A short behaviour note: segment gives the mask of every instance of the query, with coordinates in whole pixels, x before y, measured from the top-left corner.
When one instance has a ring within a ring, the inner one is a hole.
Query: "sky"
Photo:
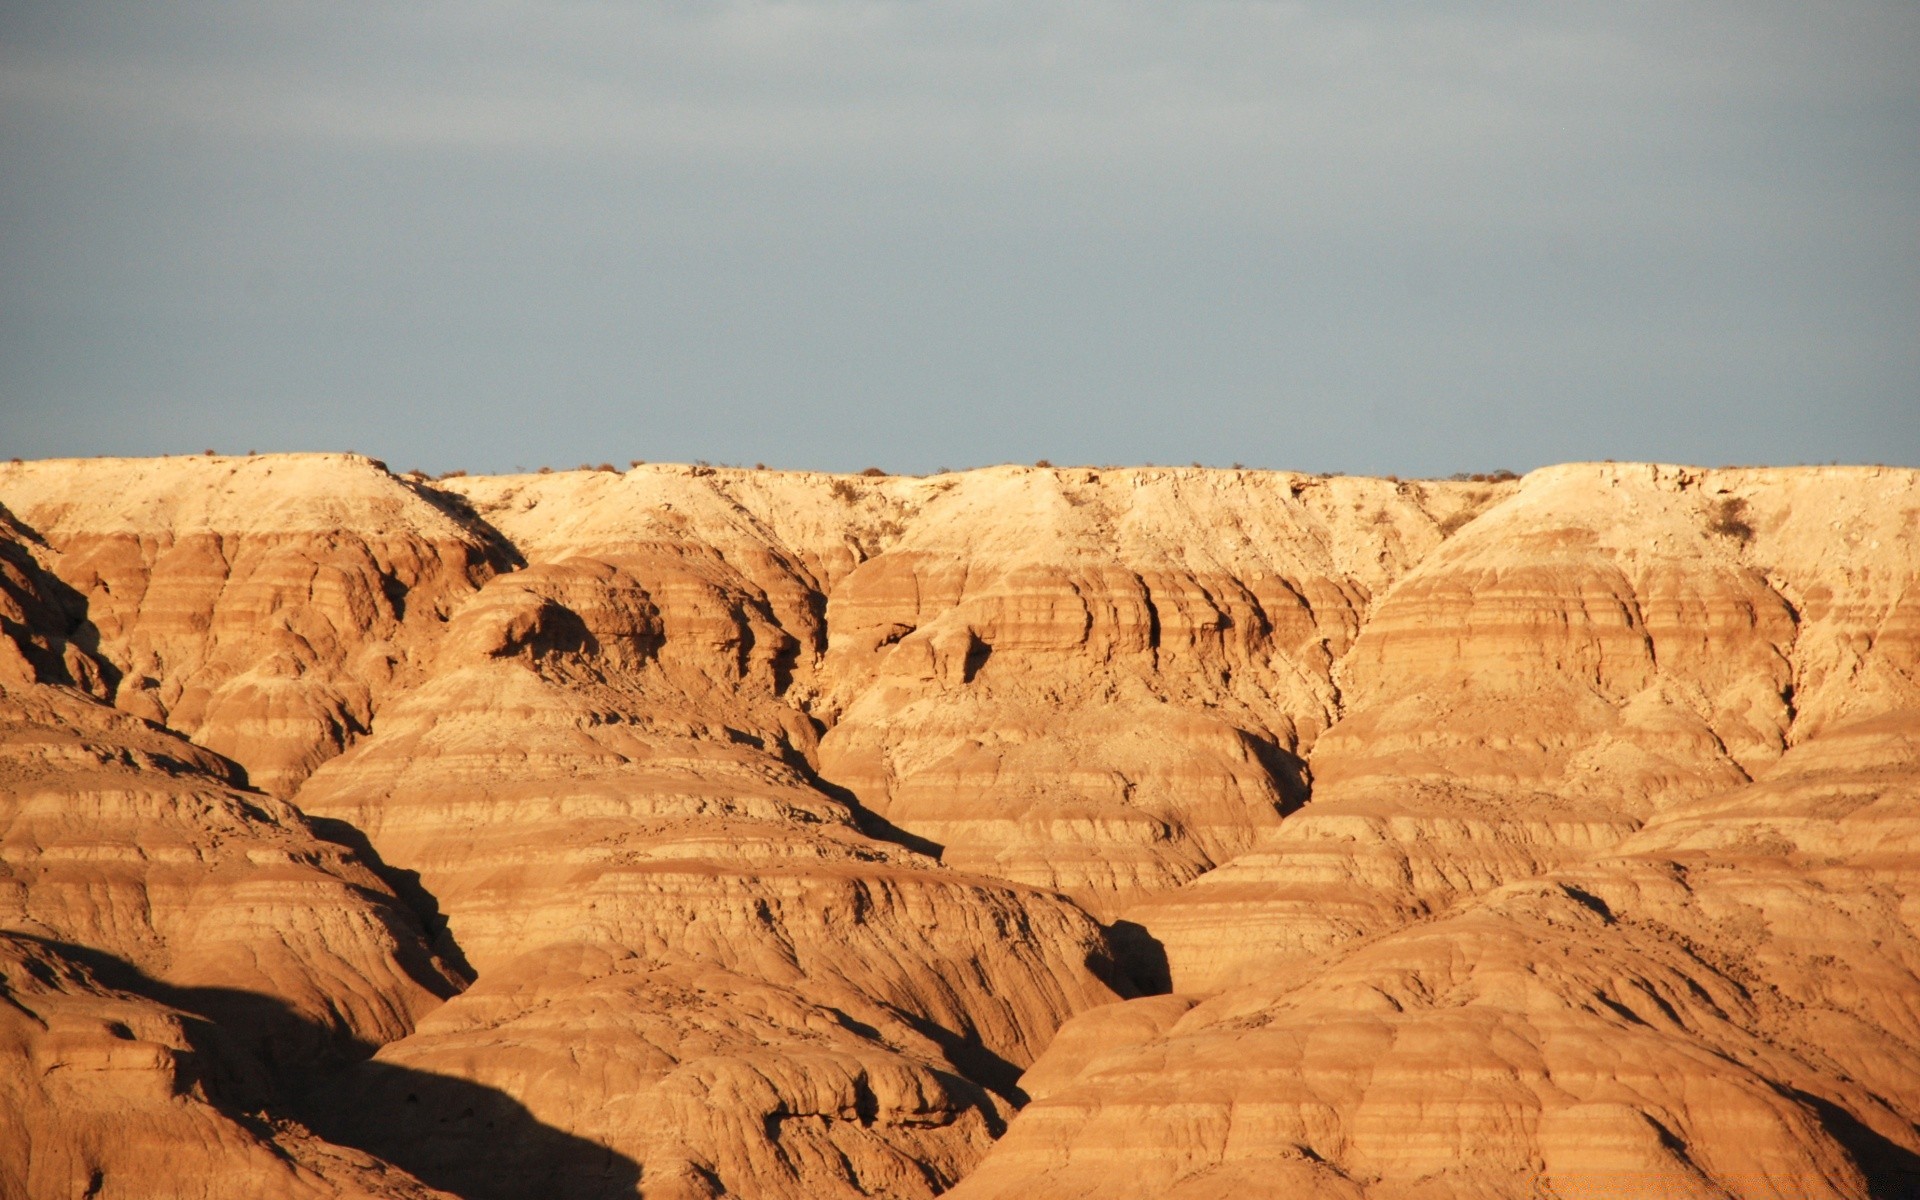
[[[1429,476],[1607,458],[1703,463],[1920,462],[1920,7],[1911,0],[1615,0],[1551,3],[1233,0],[588,0],[0,2],[0,454],[29,456],[359,449],[402,469],[496,471],[638,459],[917,472],[1004,462],[1187,463]]]

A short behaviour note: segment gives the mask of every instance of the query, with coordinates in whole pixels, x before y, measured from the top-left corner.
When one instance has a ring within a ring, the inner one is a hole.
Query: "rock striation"
[[[450,617],[431,682],[383,711],[375,733],[317,771],[297,797],[305,811],[361,829],[385,860],[414,869],[481,981],[406,1039],[390,1043],[347,1084],[348,1104],[410,1144],[415,1132],[385,1117],[404,1103],[388,1065],[466,1078],[523,1098],[540,1120],[605,1145],[632,1162],[650,1195],[933,1195],[958,1180],[1012,1115],[1018,1075],[1069,1015],[1112,1000],[1118,976],[1100,926],[1059,895],[945,868],[924,854],[864,833],[849,802],[828,793],[814,771],[818,727],[789,697],[807,685],[824,632],[813,566],[709,487],[653,478],[535,480],[471,499],[527,556],[526,570],[491,580]],[[465,1139],[437,1132],[447,1171],[470,1170],[494,1147],[478,1124]],[[513,511],[593,515],[549,531],[515,522]],[[655,514],[704,513],[713,539],[695,540]],[[594,1066],[580,1069],[581,1030],[593,1029]],[[519,1184],[531,1193],[562,1186],[550,1172]],[[488,1164],[477,1176],[511,1178],[512,1163]]]
[[[1345,716],[1314,748],[1315,796],[1269,846],[1127,912],[1162,943],[1183,1008],[1145,999],[1079,1018],[1033,1070],[1046,1091],[955,1195],[1226,1196],[1261,1189],[1350,1196],[1490,1195],[1870,1196],[1903,1194],[1920,1180],[1914,1119],[1920,955],[1912,916],[1920,769],[1912,626],[1920,497],[1910,471],[1721,472],[1610,465],[1543,471],[1412,570],[1380,601],[1342,670]]]
[[[89,637],[112,668],[114,706],[170,728],[246,766],[250,783],[272,794],[289,796],[310,771],[367,727],[378,698],[419,678],[412,660],[423,630],[434,629],[449,602],[509,563],[496,538],[434,505],[439,496],[389,475],[381,464],[352,454],[148,460],[114,459],[18,464],[6,469],[4,505],[59,557],[59,577],[85,611]]]
[[[426,482],[350,454],[0,464],[0,1079],[0,1196],[811,1196],[1880,1197],[1920,1178],[1920,473],[1878,467],[1719,471],[1630,463],[1551,467],[1518,480],[1392,481],[1230,470],[999,468],[915,479],[664,466]]]

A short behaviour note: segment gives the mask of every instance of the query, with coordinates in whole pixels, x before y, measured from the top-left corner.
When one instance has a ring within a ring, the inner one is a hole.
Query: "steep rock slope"
[[[1881,1196],[1920,1178],[1920,973],[1914,879],[1920,697],[1920,474],[1868,469],[1721,471],[1630,464],[1553,467],[1516,482],[1407,483],[1250,472],[1004,468],[912,480],[666,466],[423,483],[349,455],[0,465],[0,675],[6,724],[4,928],[22,941],[7,984],[31,1012],[133,1005],[88,1038],[156,1044],[121,1080],[174,1097],[148,1127],[198,1145],[184,1179],[278,1155],[263,1193],[501,1196],[1129,1195],[1528,1196]],[[11,1035],[26,1123],[0,1129],[10,1187],[33,1156],[86,1187],[107,1153],[43,1043],[51,1022],[26,1018]],[[211,1069],[196,1039],[208,1013],[256,1037],[222,1037]],[[274,1119],[249,1125],[237,1097],[258,1095]]]
[[[1029,1077],[1043,1094],[955,1196],[1233,1196],[1288,1180],[1306,1194],[1382,1197],[1452,1195],[1590,1197],[1633,1191],[1696,1197],[1874,1197],[1906,1194],[1920,1176],[1920,945],[1911,898],[1920,879],[1920,740],[1872,729],[1797,746],[1762,782],[1658,816],[1610,856],[1486,892],[1440,916],[1204,998],[1159,998],[1103,1009],[1069,1025]]]
[[[222,1092],[258,1100],[258,1081],[233,1080],[230,1066],[203,1048],[219,1034],[201,1018],[140,995],[104,986],[87,968],[40,939],[0,932],[0,1195],[12,1200],[51,1196],[83,1196],[111,1200],[215,1200],[236,1195],[306,1200],[424,1200],[446,1196],[370,1155],[322,1142],[297,1125],[250,1117],[218,1098]]]
[[[234,786],[235,766],[171,733],[102,704],[113,668],[80,647],[94,639],[52,569],[57,557],[18,522],[6,521],[0,532],[0,913],[0,1195],[217,1196],[238,1188],[259,1196],[424,1196],[419,1182],[362,1153],[325,1145],[297,1126],[245,1118],[284,1101],[276,1078],[337,1062],[411,1029],[415,1018],[453,992],[456,983],[429,954],[416,919],[363,863],[314,835],[304,818],[284,803]]]
[[[1071,1023],[1029,1078],[1045,1092],[956,1195],[1230,1196],[1285,1180],[1309,1195],[1599,1196],[1652,1187],[1679,1196],[1887,1196],[1920,1184],[1920,912],[1911,903],[1920,862],[1920,720],[1910,606],[1920,586],[1920,490],[1911,471],[1710,472],[1610,466],[1542,472],[1389,594],[1354,649],[1350,718],[1323,738],[1313,760],[1318,791],[1274,846],[1131,912],[1165,944],[1181,1002],[1137,1001]],[[1496,534],[1523,567],[1575,548],[1571,570],[1513,576],[1472,572]]]
[[[621,477],[599,472],[449,482],[531,559],[630,553],[649,562],[649,595],[705,641],[687,661],[714,664],[750,648],[772,656],[782,695],[827,729],[819,747],[795,744],[821,774],[880,817],[941,850],[949,865],[1062,891],[1103,917],[1134,897],[1177,885],[1260,843],[1305,789],[1298,758],[1338,713],[1332,666],[1358,632],[1372,597],[1442,539],[1441,522],[1460,522],[1511,485],[1408,483],[1248,472],[1000,468],[920,479],[836,477],[646,466]]]
[[[1421,500],[1449,485],[1399,486],[1383,481],[1177,470],[1065,471],[1004,468],[960,476],[927,500],[884,554],[856,568],[828,597],[832,637],[826,663],[838,720],[822,742],[822,771],[891,821],[945,847],[945,862],[1061,890],[1104,917],[1134,898],[1181,884],[1270,837],[1305,790],[1299,759],[1337,712],[1331,669],[1358,631],[1371,598],[1442,537]]]
[[[77,668],[57,580],[32,552],[50,553],[0,528],[16,570],[6,596],[22,621],[9,621],[5,640],[16,664],[40,661],[34,677],[0,681],[0,928],[102,952],[176,990],[211,989],[276,996],[294,1017],[312,1022],[345,1042],[379,1043],[411,1029],[413,1018],[455,991],[455,980],[424,950],[418,921],[371,869],[340,846],[317,837],[301,814],[283,802],[236,787],[234,765],[145,720],[109,708],[71,682],[76,674],[103,692],[108,666]]]
[[[246,767],[251,784],[282,797],[369,723],[377,697],[418,677],[411,659],[424,631],[429,637],[450,598],[461,596],[507,563],[474,523],[457,521],[378,464],[355,455],[315,455],[99,459],[0,464],[0,501],[60,556],[60,577],[77,595],[100,654],[114,665],[114,703],[124,711],[167,725]]]
[[[958,1179],[1005,1123],[1016,1077],[1068,1015],[1114,999],[1101,930],[1074,906],[1046,893],[949,871],[916,852],[866,836],[848,805],[813,786],[814,725],[792,695],[824,637],[811,567],[694,474],[516,480],[491,496],[473,483],[475,507],[511,534],[531,565],[487,584],[451,615],[427,684],[381,710],[374,733],[315,773],[295,798],[305,811],[361,829],[382,858],[416,871],[481,982],[339,1085],[333,1104],[353,1136],[389,1137],[395,1158],[421,1155],[427,1177],[510,1194],[619,1191],[636,1172],[650,1195],[930,1195]],[[475,1082],[518,1098],[544,1123],[610,1147],[617,1160],[522,1163],[500,1156],[482,1115],[453,1130],[408,1101],[416,1071]],[[555,530],[526,529],[524,514],[576,517]],[[698,536],[662,517],[692,511],[705,519]]]
[[[1586,858],[1616,843],[1665,804],[1738,786],[1779,757],[1794,719],[1796,611],[1759,566],[1765,551],[1718,527],[1740,490],[1765,490],[1765,479],[1630,463],[1544,469],[1430,555],[1383,597],[1342,667],[1344,717],[1313,748],[1314,801],[1269,845],[1181,892],[1152,900],[1128,914],[1164,941],[1176,989],[1205,990],[1279,968],[1339,943],[1442,908],[1454,898]],[[1895,492],[1912,482],[1886,477],[1880,484]]]

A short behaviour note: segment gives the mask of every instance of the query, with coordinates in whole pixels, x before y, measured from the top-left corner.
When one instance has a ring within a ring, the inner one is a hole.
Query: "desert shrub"
[[[216,451],[211,448],[203,450],[203,455],[206,456],[211,457],[216,455]]]
[[[1728,496],[1719,501],[1712,511],[1708,529],[1715,534],[1731,538],[1743,544],[1751,540],[1755,532],[1747,517],[1747,505],[1743,498]]]
[[[640,459],[632,459],[630,462],[630,469],[637,468],[646,464],[646,460]]]
[[[864,477],[885,477],[888,473],[882,469],[876,466],[871,466],[862,470],[859,474]]]
[[[1477,514],[1474,510],[1463,509],[1448,516],[1438,523],[1439,532],[1444,539],[1450,537],[1460,529],[1476,518]]]
[[[1042,458],[1037,460],[1034,464],[1036,468],[1049,469],[1053,467],[1053,463],[1048,459]]]
[[[553,474],[553,469],[549,466],[544,465],[539,468],[537,473],[542,475]]]
[[[617,469],[611,462],[602,462],[595,467],[594,470],[606,473],[618,473]]]
[[[438,478],[443,479],[461,478],[466,476],[467,472],[463,469],[451,469],[441,474]]]

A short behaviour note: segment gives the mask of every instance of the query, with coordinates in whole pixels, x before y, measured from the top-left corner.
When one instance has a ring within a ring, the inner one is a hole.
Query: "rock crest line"
[[[30,1197],[1179,1197],[1884,1197],[1920,1192],[1920,473],[1876,466],[1709,470],[1662,464],[1564,464],[1514,480],[1402,481],[1240,470],[998,467],[915,479],[676,466],[427,481],[353,454],[0,462],[0,1200]]]

